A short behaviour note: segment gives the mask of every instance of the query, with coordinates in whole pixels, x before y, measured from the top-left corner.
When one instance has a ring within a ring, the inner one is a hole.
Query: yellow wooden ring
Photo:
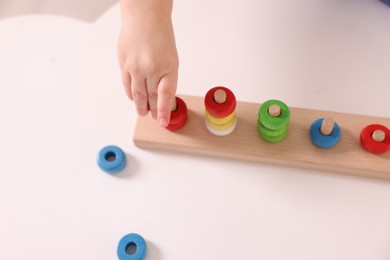
[[[212,123],[218,125],[224,125],[231,121],[235,116],[236,115],[235,111],[226,117],[220,118],[216,117],[212,115],[206,110],[206,115],[205,115],[207,120]]]
[[[237,119],[238,118],[234,117],[232,119],[225,124],[216,124],[213,122],[212,122],[206,118],[206,123],[207,121],[208,125],[214,129],[222,131],[229,129],[233,126]]]

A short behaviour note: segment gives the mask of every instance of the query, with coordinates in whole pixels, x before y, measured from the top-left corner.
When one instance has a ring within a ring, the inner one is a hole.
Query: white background
[[[195,156],[137,149],[133,144],[132,137],[137,117],[132,103],[126,98],[121,84],[116,57],[116,43],[119,30],[119,6],[115,5],[94,22],[88,23],[70,17],[49,15],[26,15],[0,20],[0,260],[38,259],[43,260],[96,259],[116,259],[116,248],[120,238],[127,233],[138,232],[148,241],[148,260],[242,259],[299,260],[305,259],[328,260],[390,260],[390,182],[386,181]],[[254,0],[228,1],[218,0],[176,1],[173,16],[181,62],[178,93],[202,96],[214,85],[224,85],[232,89],[239,101],[262,102],[271,98],[278,98],[291,106],[390,117],[390,8],[375,0],[284,0],[276,1]],[[96,158],[99,149],[108,144],[120,145],[128,156],[128,165],[125,171],[116,176],[107,175],[97,167]]]

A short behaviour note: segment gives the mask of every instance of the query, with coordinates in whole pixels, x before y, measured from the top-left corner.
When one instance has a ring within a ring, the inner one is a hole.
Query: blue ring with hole
[[[108,173],[113,174],[117,173],[121,171],[125,168],[126,164],[126,157],[123,151],[119,147],[112,145],[111,145],[103,147],[99,152],[98,155],[97,162],[100,168],[104,171]]]
[[[311,140],[317,147],[326,149],[329,148],[334,147],[335,145],[339,143],[341,136],[341,131],[339,125],[335,122],[334,127],[332,133],[328,136],[323,135],[320,130],[324,118],[320,118],[313,122],[310,129],[310,134]]]
[[[139,236],[141,235],[135,233],[131,233],[124,236],[120,241],[117,250],[117,255],[119,259],[120,260],[142,260],[145,258],[146,252],[146,243],[142,236]],[[134,253],[130,255],[127,251],[127,250],[130,245],[135,245],[136,249]]]

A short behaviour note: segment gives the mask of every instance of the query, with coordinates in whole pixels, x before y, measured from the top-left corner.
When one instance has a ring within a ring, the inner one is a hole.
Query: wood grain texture
[[[183,128],[176,132],[171,132],[162,128],[150,116],[138,118],[134,135],[134,142],[139,148],[148,149],[153,149],[215,157],[278,165],[286,167],[291,167],[377,178],[390,179],[390,152],[380,155],[370,154],[361,147],[359,138],[361,129],[367,125],[375,123],[390,127],[390,118],[385,118],[298,108],[291,108],[291,120],[287,138],[279,143],[267,143],[260,138],[257,130],[258,110],[261,104],[237,102],[236,112],[238,120],[237,128],[231,135],[220,137],[210,134],[206,129],[204,121],[205,113],[203,98],[190,96],[179,96],[186,102],[188,109],[188,122]],[[340,126],[342,133],[341,140],[337,146],[327,150],[318,148],[311,143],[309,129],[313,121],[323,117],[332,117]]]

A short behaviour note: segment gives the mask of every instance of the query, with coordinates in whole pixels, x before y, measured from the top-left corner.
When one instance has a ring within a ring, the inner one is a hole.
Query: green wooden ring
[[[280,129],[276,130],[272,130],[267,128],[259,121],[258,122],[258,131],[261,132],[262,135],[272,137],[276,137],[284,134],[288,131],[288,127],[287,127]]]
[[[284,129],[288,128],[288,127],[290,120],[290,110],[286,104],[278,100],[268,100],[261,105],[258,112],[259,120],[263,126],[264,125],[267,128],[271,130],[277,130]],[[281,109],[281,114],[277,117],[272,117],[268,112],[269,107],[274,104],[279,106]]]
[[[259,134],[262,139],[266,141],[271,143],[275,143],[279,142],[283,140],[287,137],[288,133],[288,131],[285,132],[279,136],[275,136],[271,137],[272,136],[267,136],[263,134],[259,131]]]

